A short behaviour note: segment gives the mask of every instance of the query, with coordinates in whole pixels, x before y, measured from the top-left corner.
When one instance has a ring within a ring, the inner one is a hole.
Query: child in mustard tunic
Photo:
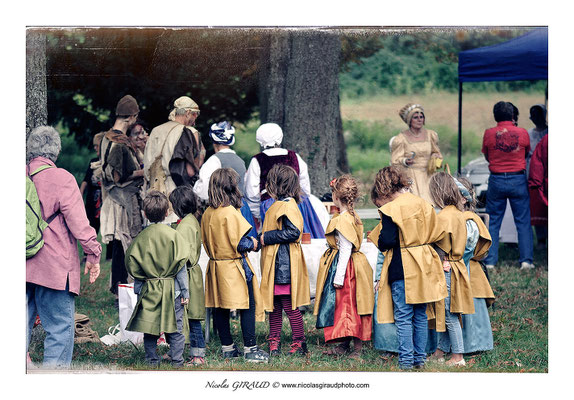
[[[310,304],[310,287],[308,273],[300,243],[303,230],[303,218],[297,204],[299,200],[300,187],[298,176],[294,169],[286,165],[278,164],[271,169],[267,177],[266,188],[267,192],[275,201],[267,211],[260,237],[260,242],[262,247],[261,262],[262,275],[261,290],[265,311],[269,311],[269,347],[271,356],[280,355],[280,347],[283,310],[288,315],[292,331],[292,342],[289,354],[305,355],[307,351],[306,341],[302,316],[298,307]]]
[[[241,355],[233,340],[230,330],[230,309],[239,310],[245,357],[247,362],[268,362],[269,355],[258,347],[256,342],[255,325],[256,319],[264,322],[264,313],[261,306],[261,296],[257,278],[246,254],[250,251],[258,250],[258,240],[248,235],[252,227],[239,211],[242,205],[242,196],[238,186],[239,176],[232,168],[222,168],[215,171],[211,176],[208,190],[209,206],[202,216],[201,224],[202,240],[209,259],[205,280],[205,306],[214,308],[215,324],[221,341],[223,358],[235,358]]]
[[[399,369],[423,368],[425,363],[428,328],[426,311],[428,303],[439,301],[448,296],[445,279],[440,258],[432,245],[443,238],[444,233],[437,221],[436,213],[431,204],[409,192],[410,183],[404,173],[395,167],[391,166],[382,169],[377,173],[371,195],[373,202],[380,206],[381,223],[370,233],[369,238],[385,255],[380,278],[375,288],[378,292],[377,303],[377,320],[379,324],[395,323],[397,330],[399,358]]]
[[[487,227],[479,216],[474,212],[476,204],[476,196],[473,184],[466,179],[460,177],[455,179],[459,190],[465,199],[463,216],[466,220],[467,228],[467,245],[465,249],[464,260],[469,271],[475,310],[474,314],[462,315],[462,329],[464,345],[464,353],[474,353],[480,351],[493,350],[493,337],[488,308],[494,302],[495,296],[480,262],[486,255],[491,245],[491,237]]]
[[[445,353],[451,352],[451,358],[445,364],[449,366],[465,366],[464,354],[464,346],[461,323],[459,319],[461,314],[474,314],[474,305],[468,271],[463,258],[467,240],[467,233],[466,220],[463,216],[463,199],[453,177],[445,172],[438,172],[431,177],[429,189],[434,202],[441,210],[438,215],[438,221],[444,228],[447,234],[436,244],[444,253],[443,267],[449,295],[446,299],[436,303],[436,314],[445,312],[446,334],[441,326],[437,323],[436,327],[438,339],[438,348],[430,358],[443,363]]]
[[[201,251],[201,235],[199,223],[194,215],[197,211],[198,207],[198,201],[190,185],[184,185],[176,188],[170,193],[169,198],[175,214],[179,219],[174,228],[186,239],[190,249],[190,258],[186,264],[189,283],[190,300],[187,309],[187,316],[189,326],[190,360],[184,365],[189,366],[196,366],[205,364],[205,342],[202,330],[201,321],[205,319],[205,297],[202,270],[198,263]]]
[[[371,340],[372,322],[372,311],[374,306],[373,283],[373,271],[364,254],[359,251],[363,237],[363,224],[354,209],[354,204],[360,196],[356,180],[351,175],[343,175],[331,181],[332,198],[339,211],[330,221],[326,230],[326,237],[329,248],[321,258],[317,279],[317,286],[314,313],[317,317],[316,327],[324,329],[325,342],[331,344],[338,343],[323,354],[338,356],[346,354],[351,358],[360,358],[363,342]],[[353,350],[349,349],[351,340],[353,340]]]

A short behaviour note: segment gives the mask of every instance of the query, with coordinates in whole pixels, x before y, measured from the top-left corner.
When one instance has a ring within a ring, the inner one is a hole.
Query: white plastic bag
[[[143,343],[143,333],[129,331],[125,329],[127,324],[131,317],[137,301],[137,296],[134,291],[134,287],[133,283],[129,283],[125,284],[118,284],[119,309],[120,331],[121,335],[120,338],[121,342],[131,341],[135,345]]]
[[[117,325],[109,327],[108,330],[108,334],[100,338],[101,342],[109,346],[119,344],[121,339],[120,324],[117,324]]]

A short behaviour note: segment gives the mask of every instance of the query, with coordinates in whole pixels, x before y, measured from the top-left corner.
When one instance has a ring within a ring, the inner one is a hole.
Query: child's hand
[[[188,305],[189,303],[189,298],[181,298],[181,304],[184,305]]]
[[[261,233],[260,238],[260,242],[262,247],[264,244],[264,233]]]
[[[448,272],[450,271],[451,267],[450,262],[446,260],[444,260],[443,263],[443,271]]]
[[[256,251],[258,247],[258,242],[256,238],[252,237],[251,238],[253,242],[253,251]]]

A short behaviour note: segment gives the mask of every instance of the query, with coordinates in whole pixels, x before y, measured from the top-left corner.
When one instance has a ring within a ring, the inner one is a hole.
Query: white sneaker
[[[451,359],[445,363],[446,366],[451,367],[462,367],[466,365],[464,358],[458,361],[455,361]]]
[[[520,269],[522,270],[533,269],[536,267],[531,263],[526,262],[522,262],[521,265]]]
[[[490,270],[491,270],[495,268],[495,265],[490,264],[486,264],[486,268]]]

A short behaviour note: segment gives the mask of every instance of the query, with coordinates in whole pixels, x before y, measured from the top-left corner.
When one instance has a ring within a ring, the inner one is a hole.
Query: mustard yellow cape
[[[437,216],[431,204],[419,197],[407,192],[399,195],[396,199],[379,208],[379,213],[387,215],[398,225],[404,276],[406,304],[414,304],[434,302],[446,298],[448,294],[442,264],[438,255],[431,245],[435,242],[441,240],[445,233],[437,222]],[[377,319],[379,323],[394,323],[393,306],[390,285],[388,281],[388,270],[392,257],[393,249],[385,251],[385,258],[382,268],[377,305]],[[368,237],[373,243],[377,243],[382,227],[380,222]]]
[[[336,237],[336,230],[354,245],[351,256],[355,270],[356,282],[356,295],[357,311],[359,315],[368,315],[372,314],[374,306],[373,271],[365,255],[359,251],[362,242],[363,234],[363,224],[355,224],[355,218],[349,212],[341,214],[335,214],[330,221],[325,232],[326,239],[329,246],[321,258],[317,276],[315,306],[314,307],[314,315],[318,314],[323,290],[327,275],[335,257],[339,250],[337,246]]]
[[[438,223],[442,226],[446,233],[440,241],[436,242],[437,246],[447,253],[445,260],[449,261],[451,266],[450,305],[450,313],[470,314],[474,313],[474,302],[470,282],[470,278],[463,257],[467,239],[466,220],[463,216],[463,213],[454,206],[448,206],[439,212],[438,217]],[[446,331],[446,327],[443,323],[445,314],[445,304],[443,299],[437,302],[429,304],[427,308],[427,316],[429,316],[429,327],[438,331]]]
[[[242,264],[242,256],[236,249],[242,237],[249,232],[252,228],[239,211],[232,206],[216,208],[208,207],[202,217],[201,228],[202,239],[206,252],[210,259],[207,266],[205,280],[205,306],[229,309],[249,309],[249,297],[245,273]],[[256,274],[247,256],[246,261],[253,274],[253,288],[257,321],[264,321],[265,315],[262,307],[260,290]]]
[[[450,304],[450,312],[455,313],[470,314],[474,313],[474,304],[469,274],[463,259],[467,239],[466,220],[463,216],[463,213],[454,206],[446,206],[438,215],[438,221],[445,230],[446,234],[441,241],[435,243],[448,254],[446,258],[450,263],[451,267]]]
[[[282,229],[282,217],[286,216],[293,225],[299,229],[300,235],[296,242],[290,243],[289,246],[291,281],[291,292],[292,310],[296,309],[297,307],[310,304],[310,286],[307,268],[301,246],[301,240],[304,222],[300,211],[294,199],[290,199],[288,202],[282,201],[275,201],[266,212],[262,232]],[[269,312],[273,311],[274,305],[274,295],[275,261],[280,244],[277,244],[263,246],[261,253],[261,292],[264,310]]]
[[[473,212],[467,211],[463,213],[465,221],[471,219],[477,224],[479,231],[479,239],[474,251],[474,254],[469,263],[470,273],[470,280],[473,296],[476,298],[486,298],[487,304],[491,304],[494,302],[495,296],[488,280],[479,262],[482,259],[486,256],[491,245],[492,240],[487,227],[479,216]]]

